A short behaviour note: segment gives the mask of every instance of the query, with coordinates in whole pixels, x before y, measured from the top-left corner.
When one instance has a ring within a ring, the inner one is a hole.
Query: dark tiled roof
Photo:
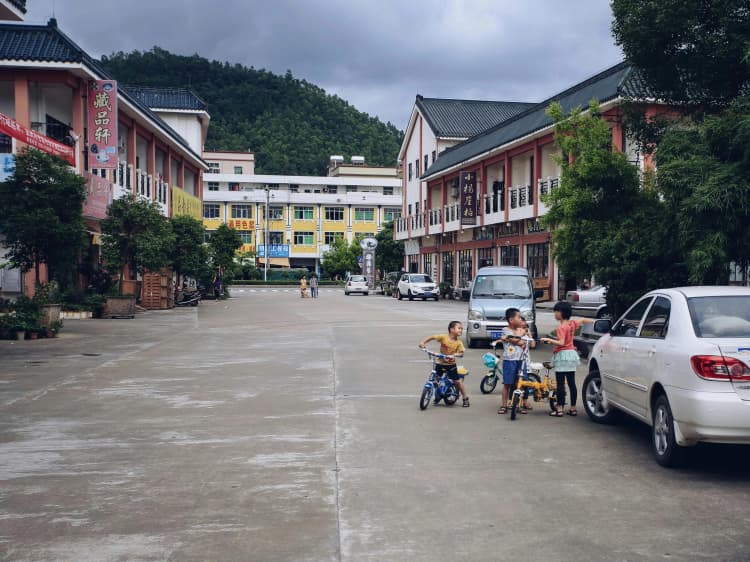
[[[17,8],[21,13],[25,14],[27,11],[26,4],[26,0],[8,0],[10,4],[11,4]]]
[[[429,98],[417,97],[416,104],[432,129],[438,137],[450,137],[467,138],[478,134],[533,106],[533,103],[449,99]]]
[[[165,109],[205,111],[207,108],[207,104],[193,92],[187,89],[181,88],[165,88],[126,85],[122,86],[143,104],[152,109]]]
[[[637,98],[651,97],[642,81],[635,73],[629,63],[623,62],[608,69],[536,105],[498,125],[443,152],[422,177],[426,178],[453,167],[479,155],[552,125],[552,119],[545,114],[548,107],[554,101],[559,102],[566,113],[577,107],[586,107],[591,100],[595,99],[602,103],[618,97]]]
[[[101,65],[58,29],[56,20],[52,18],[46,26],[0,22],[0,63],[5,60],[16,61],[78,63],[88,66],[104,79],[115,80]],[[166,123],[147,106],[142,103],[124,88],[118,88],[118,94],[136,107],[164,130],[187,151],[200,160],[202,159],[189,145],[186,140]]]

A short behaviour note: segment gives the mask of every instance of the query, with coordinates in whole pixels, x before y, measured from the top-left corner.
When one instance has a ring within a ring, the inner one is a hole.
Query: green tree
[[[124,269],[127,265],[131,273],[142,273],[146,270],[155,271],[170,265],[175,243],[175,237],[169,221],[161,215],[158,203],[130,196],[126,196],[112,202],[108,210],[107,217],[101,221],[102,239],[102,251],[108,270],[118,272],[120,285],[123,279]]]
[[[554,255],[562,270],[568,274],[583,277],[593,274],[598,282],[608,287],[607,299],[610,310],[617,316],[643,293],[656,287],[682,284],[686,277],[685,267],[680,258],[674,225],[668,214],[666,206],[654,189],[641,189],[636,168],[628,162],[625,155],[610,148],[611,132],[607,123],[598,117],[599,105],[591,102],[588,114],[576,109],[567,117],[558,103],[553,103],[547,111],[555,123],[555,141],[561,153],[569,157],[557,159],[561,169],[560,187],[544,197],[550,209],[542,222],[552,229]]]
[[[612,30],[616,43],[621,46],[628,60],[639,68],[645,80],[655,92],[655,97],[669,102],[692,103],[702,106],[725,106],[750,87],[750,69],[745,60],[750,34],[750,9],[746,0],[612,0],[613,19]]]
[[[336,275],[344,276],[348,272],[359,271],[359,266],[357,262],[357,257],[361,254],[361,250],[359,246],[359,240],[356,240],[350,244],[344,239],[337,238],[331,243],[328,251],[323,254],[321,266],[325,274],[332,277]]]
[[[174,217],[170,220],[175,239],[171,260],[179,283],[183,274],[197,279],[201,277],[208,265],[208,251],[203,241],[205,230],[201,221],[190,216],[183,215]]]
[[[376,250],[376,265],[384,274],[391,271],[399,271],[403,267],[404,249],[404,242],[394,240],[393,221],[385,224],[382,231],[377,234],[378,246]]]
[[[226,272],[232,272],[235,262],[235,256],[236,252],[242,245],[242,241],[238,232],[234,229],[230,228],[225,224],[221,224],[212,235],[209,244],[211,251],[212,262],[214,267],[220,268]]]
[[[74,173],[66,162],[54,156],[29,148],[17,154],[15,172],[4,182],[0,183],[0,232],[8,249],[8,262],[25,272],[34,267],[36,287],[40,286],[40,265],[44,262],[49,268],[51,277],[56,277],[62,286],[69,280],[71,270],[75,270],[80,252],[84,245],[84,225],[81,208],[85,198],[85,179]]]

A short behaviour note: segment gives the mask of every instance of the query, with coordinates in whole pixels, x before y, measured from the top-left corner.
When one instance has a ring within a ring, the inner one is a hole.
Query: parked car
[[[398,283],[398,299],[400,300],[406,296],[410,300],[417,298],[424,300],[428,298],[432,298],[437,301],[439,298],[439,291],[437,285],[429,275],[421,274],[413,274],[407,273],[402,275]]]
[[[581,316],[599,318],[611,318],[606,302],[606,297],[607,289],[603,286],[596,286],[590,289],[570,291],[566,292],[566,299],[570,304],[574,315]]]
[[[607,319],[595,322],[596,331],[609,331],[594,346],[589,363],[589,371],[582,388],[585,409],[590,419],[598,423],[611,423],[623,412],[651,425],[652,447],[656,461],[663,466],[677,466],[684,458],[685,448],[700,442],[750,444],[750,288],[708,286],[656,290],[648,293],[635,303],[614,325]]]
[[[466,338],[467,347],[474,348],[481,342],[489,342],[499,338],[503,328],[508,325],[504,314],[509,307],[519,309],[529,325],[534,338],[538,337],[535,319],[535,299],[542,295],[542,291],[534,291],[528,271],[520,267],[503,266],[499,267],[487,267],[479,269],[470,289]]]
[[[352,293],[360,293],[364,295],[369,295],[369,286],[366,277],[363,275],[351,275],[348,279],[345,285],[345,295],[349,295]]]

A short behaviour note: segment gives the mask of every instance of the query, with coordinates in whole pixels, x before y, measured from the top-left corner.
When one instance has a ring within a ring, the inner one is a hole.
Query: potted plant
[[[63,326],[63,320],[58,320],[51,323],[51,324],[47,329],[47,337],[55,338],[62,328]]]

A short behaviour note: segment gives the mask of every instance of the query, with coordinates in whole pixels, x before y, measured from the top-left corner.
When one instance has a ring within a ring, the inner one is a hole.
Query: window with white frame
[[[268,215],[269,220],[283,220],[283,206],[269,206],[269,217]]]
[[[333,185],[328,185],[326,188],[327,193],[332,194],[336,194],[338,191],[337,186]]]
[[[252,244],[252,231],[246,230],[240,230],[238,232],[243,244]]]
[[[216,219],[220,218],[220,204],[216,203],[205,203],[203,206],[203,217],[207,219]]]
[[[242,174],[243,172],[243,167],[241,166],[234,166],[234,174]]]
[[[325,244],[330,245],[336,240],[343,240],[344,236],[344,232],[324,232],[324,238]]]
[[[384,186],[383,189],[383,195],[393,195],[394,191],[394,188],[391,186]]]
[[[401,208],[384,208],[384,222],[391,222],[401,216]]]
[[[231,218],[252,218],[252,210],[251,205],[243,204],[233,204],[231,208]]]
[[[372,222],[374,219],[374,209],[370,207],[356,207],[355,210],[355,220],[358,221]]]
[[[284,244],[284,232],[278,231],[270,231],[269,234],[269,243],[272,245],[280,245]]]
[[[207,162],[208,166],[208,170],[205,172],[208,174],[219,174],[220,172],[220,163],[216,162]]]
[[[309,206],[294,206],[294,220],[313,220],[313,207]]]
[[[219,191],[219,182],[208,182],[208,191]]]
[[[330,221],[344,221],[344,207],[325,207],[324,211],[325,213],[325,220]]]
[[[313,245],[314,236],[314,232],[294,232],[294,245],[305,245],[309,246]]]
[[[413,169],[412,164],[410,161],[408,164],[408,181],[411,181],[413,177]]]
[[[350,193],[357,192],[357,186],[346,186],[346,193]]]

